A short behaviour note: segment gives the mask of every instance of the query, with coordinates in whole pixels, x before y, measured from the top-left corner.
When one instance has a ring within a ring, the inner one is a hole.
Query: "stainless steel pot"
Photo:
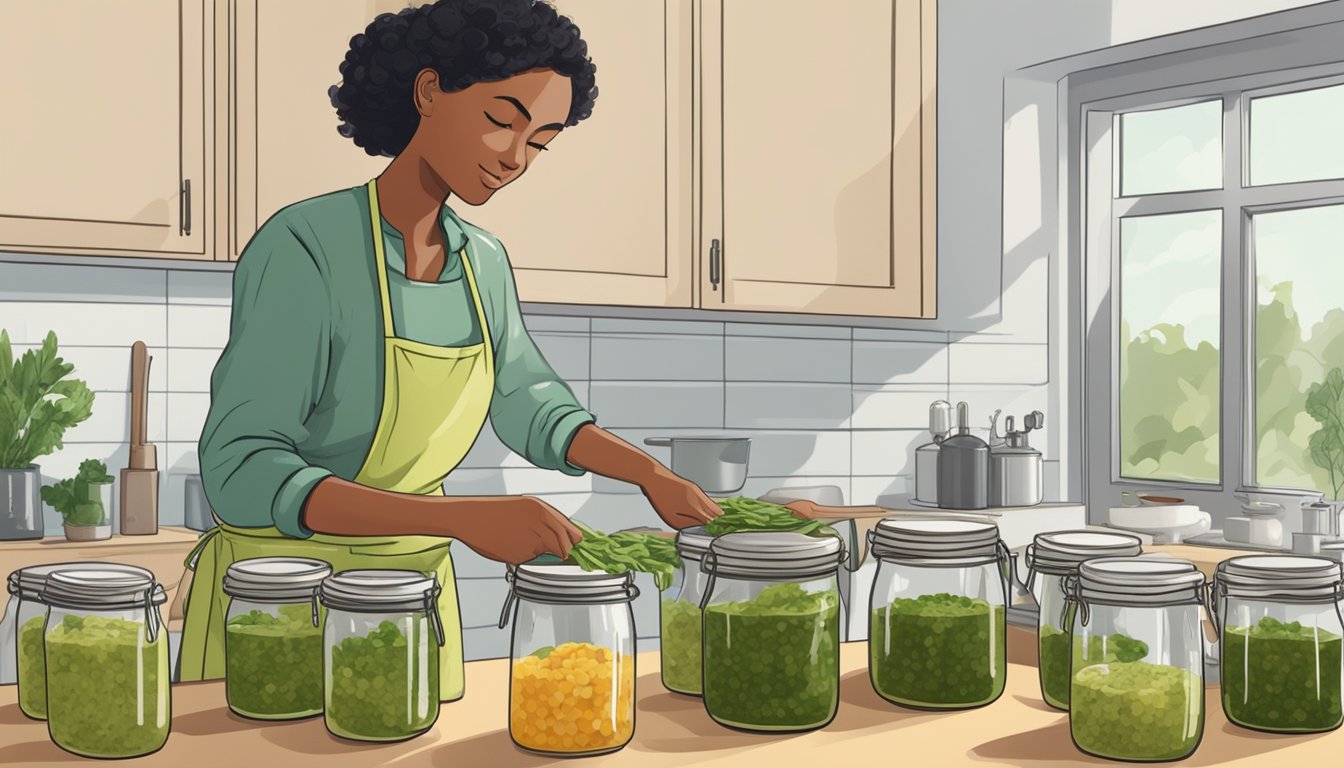
[[[728,495],[740,491],[745,484],[750,450],[750,437],[727,437],[697,436],[693,437],[648,438],[644,440],[645,445],[671,448],[671,470],[677,475],[693,482],[709,495]]]

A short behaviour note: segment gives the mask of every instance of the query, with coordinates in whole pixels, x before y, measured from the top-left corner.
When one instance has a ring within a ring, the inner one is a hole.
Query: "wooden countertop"
[[[824,729],[804,734],[753,735],[722,728],[708,718],[699,699],[669,693],[660,685],[657,653],[642,653],[638,659],[638,707],[634,740],[620,752],[575,763],[524,753],[513,746],[507,734],[508,660],[481,661],[467,664],[467,698],[442,707],[436,727],[422,737],[395,744],[373,745],[341,740],[327,734],[320,717],[297,722],[263,723],[238,718],[227,710],[221,681],[173,686],[173,731],[164,749],[135,765],[236,768],[240,765],[335,768],[339,766],[432,766],[440,768],[525,768],[566,765],[668,767],[694,765],[816,768],[827,765],[877,765],[894,761],[911,766],[1059,766],[1108,764],[1077,751],[1070,739],[1067,714],[1047,708],[1039,698],[1032,633],[1010,627],[1010,662],[1006,693],[995,703],[980,709],[949,713],[916,712],[889,705],[872,691],[866,671],[866,643],[848,643],[842,647],[841,705],[836,719]],[[1207,690],[1207,719],[1202,746],[1185,765],[1333,765],[1344,748],[1344,733],[1277,737],[1232,727],[1224,719],[1215,685]],[[44,723],[29,721],[18,711],[14,686],[0,687],[0,765],[89,765],[50,743]]]

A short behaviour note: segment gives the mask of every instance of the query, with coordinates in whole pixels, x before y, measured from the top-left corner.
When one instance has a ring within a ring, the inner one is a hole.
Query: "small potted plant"
[[[1314,463],[1326,471],[1328,478],[1326,493],[1331,493],[1337,514],[1344,499],[1344,369],[1335,368],[1328,373],[1322,382],[1312,385],[1308,392],[1306,412],[1322,425],[1309,439],[1310,455]]]
[[[0,329],[0,540],[37,539],[43,537],[44,529],[40,497],[41,475],[35,460],[63,447],[63,436],[68,429],[90,417],[94,396],[82,380],[67,378],[75,368],[57,355],[57,340],[54,333],[48,333],[40,349],[28,351],[15,360],[7,332]]]
[[[77,477],[62,480],[54,485],[42,486],[41,498],[63,517],[66,538],[71,541],[90,541],[110,538],[112,529],[111,518],[113,511],[113,478],[102,461],[90,459],[81,463]]]

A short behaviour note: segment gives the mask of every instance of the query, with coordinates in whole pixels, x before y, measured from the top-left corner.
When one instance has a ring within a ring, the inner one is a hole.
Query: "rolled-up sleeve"
[[[503,443],[538,467],[557,470],[572,475],[581,475],[586,471],[566,460],[573,437],[584,425],[595,422],[595,417],[580,405],[569,386],[558,376],[537,347],[524,326],[513,277],[505,258],[502,273],[503,295],[492,323],[503,325],[490,334],[496,339],[495,361],[496,371],[495,391],[490,410],[493,429]]]
[[[283,222],[271,221],[251,240],[235,270],[230,337],[212,376],[210,409],[198,448],[203,483],[210,505],[224,522],[241,527],[274,527],[290,537],[305,538],[313,534],[300,523],[301,509],[313,487],[332,472],[306,462],[297,449],[307,437],[305,421],[320,397],[330,361],[331,302],[321,270],[307,247]]]

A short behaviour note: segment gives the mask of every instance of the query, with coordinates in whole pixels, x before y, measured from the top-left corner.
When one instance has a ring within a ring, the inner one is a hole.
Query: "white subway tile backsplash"
[[[595,381],[609,380],[642,381],[722,381],[724,376],[724,338],[719,335],[641,334],[595,334],[592,338],[592,376]]]
[[[169,423],[167,439],[176,442],[194,442],[200,439],[210,407],[210,397],[208,393],[197,393],[175,392],[168,394],[168,417]]]
[[[950,345],[949,356],[949,381],[954,384],[1042,384],[1047,382],[1049,370],[1048,346],[1043,344],[990,344],[961,341]]]
[[[96,267],[80,268],[52,264],[0,263],[0,302],[74,302],[162,304],[166,296],[166,274],[164,270],[152,268]]]
[[[850,382],[851,346],[850,340],[803,338],[772,338],[749,336],[729,336],[726,340],[726,381],[846,383]]]
[[[524,319],[524,324],[529,333],[548,332],[587,334],[591,331],[591,318],[560,315],[525,314]]]
[[[850,387],[844,384],[741,383],[726,383],[726,426],[733,428],[760,429],[807,429],[824,430],[848,428],[852,411]]]
[[[722,428],[724,419],[724,385],[719,382],[685,382],[595,381],[591,384],[590,410],[596,415],[599,425],[614,427],[649,427],[653,426]]]
[[[915,474],[915,449],[931,440],[929,432],[920,430],[855,430],[852,434],[852,474],[856,476],[882,476]]]
[[[947,380],[948,348],[945,343],[897,342],[862,340],[854,342],[853,382],[863,384],[905,384],[942,383]]]
[[[720,322],[629,319],[605,318],[593,318],[591,329],[594,334],[611,333],[651,333],[705,335],[724,335],[724,323]]]
[[[12,344],[41,344],[49,331],[55,331],[59,346],[119,346],[128,349],[135,340],[142,340],[150,347],[166,347],[168,314],[164,304],[96,302],[54,302],[0,301],[0,329],[7,329]]]
[[[185,516],[186,478],[191,475],[200,475],[196,442],[170,442],[159,446],[160,489],[159,502],[159,525],[183,525]]]
[[[223,349],[228,342],[230,325],[231,310],[229,306],[203,306],[174,304],[167,307],[168,325],[168,344],[173,347],[189,347]]]
[[[590,366],[589,355],[589,338],[587,334],[579,334],[540,332],[531,333],[532,339],[547,361],[561,379],[568,380],[588,380]]]
[[[948,343],[948,333],[944,331],[937,331],[854,327],[853,332],[854,341],[896,341],[934,343]]]
[[[64,438],[65,443],[104,443],[129,440],[130,430],[130,394],[125,392],[95,392],[91,416],[65,433]],[[167,395],[163,393],[149,393],[147,400],[147,438],[149,442],[160,443],[167,440],[166,424],[167,406]]]
[[[750,475],[743,488],[737,495],[752,497],[758,497],[776,489],[818,486],[835,486],[840,488],[846,505],[851,503],[851,479],[848,475],[836,476],[801,476],[795,475],[774,477]]]
[[[177,270],[168,270],[167,303],[176,304],[230,306],[232,298],[233,273]]]
[[[763,431],[746,433],[752,438],[750,452],[749,469],[752,474],[770,476],[809,475],[808,476],[849,474],[851,460],[849,435],[848,431]]]
[[[778,337],[796,339],[839,339],[848,340],[851,336],[851,329],[847,327],[814,325],[762,324],[732,322],[725,325],[725,333],[730,336]]]
[[[179,393],[209,393],[211,386],[211,376],[222,351],[217,349],[178,348],[173,350],[167,366],[167,383],[168,391]]]
[[[885,497],[898,496],[914,492],[913,476],[869,476],[867,477],[854,477],[852,481],[853,505],[870,505],[877,504]]]
[[[866,385],[855,385],[853,393],[853,409],[852,426],[856,429],[916,429],[927,428],[929,407],[934,400],[947,399],[947,390],[897,385],[876,386]]]

